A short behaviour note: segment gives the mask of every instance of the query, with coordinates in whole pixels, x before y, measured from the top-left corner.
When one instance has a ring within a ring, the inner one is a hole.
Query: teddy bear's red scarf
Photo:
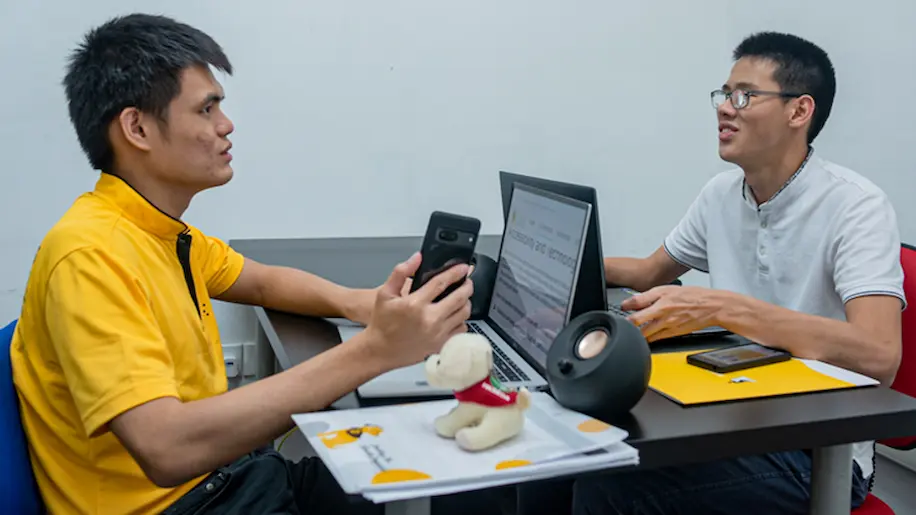
[[[479,404],[484,406],[493,407],[502,407],[515,404],[518,394],[516,391],[507,391],[495,377],[490,376],[478,382],[463,390],[454,392],[455,398],[459,401]]]

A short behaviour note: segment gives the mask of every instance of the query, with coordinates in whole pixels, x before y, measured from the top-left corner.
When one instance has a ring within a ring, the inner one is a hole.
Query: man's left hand
[[[649,342],[690,333],[696,330],[711,326],[718,325],[717,317],[721,304],[717,292],[712,289],[688,286],[673,286],[667,285],[654,288],[627,299],[621,306],[625,311],[634,311],[627,319],[641,329],[642,334]]]

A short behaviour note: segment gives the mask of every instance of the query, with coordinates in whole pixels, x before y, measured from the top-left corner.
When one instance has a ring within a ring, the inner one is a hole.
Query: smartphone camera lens
[[[457,234],[455,231],[445,230],[441,230],[439,233],[439,238],[444,241],[453,241],[457,240]]]

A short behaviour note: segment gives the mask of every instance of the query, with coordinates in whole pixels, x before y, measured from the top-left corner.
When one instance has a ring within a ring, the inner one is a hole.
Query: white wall
[[[710,175],[727,167],[716,156],[715,116],[707,95],[728,76],[731,49],[753,29],[791,30],[825,45],[838,69],[839,91],[833,115],[817,145],[822,154],[862,172],[888,191],[898,211],[903,238],[916,242],[916,208],[906,195],[916,190],[916,159],[908,149],[916,140],[916,106],[909,93],[914,81],[916,6],[907,0],[869,2],[866,10],[823,0],[758,3],[717,0],[627,2],[521,0],[452,2],[390,1],[251,2],[225,1],[157,1],[155,11],[173,15],[210,33],[223,45],[238,70],[224,82],[228,95],[225,106],[236,123],[234,146],[236,177],[228,186],[200,195],[186,219],[215,235],[230,238],[421,234],[431,209],[453,210],[480,216],[486,233],[502,230],[496,171],[502,169],[588,183],[599,187],[605,252],[615,254],[644,254],[653,251]],[[31,259],[43,235],[79,193],[91,188],[96,176],[83,158],[68,120],[60,81],[67,54],[87,29],[114,14],[147,9],[151,2],[103,0],[84,2],[3,0],[0,6],[0,164],[0,321],[16,317]],[[244,311],[222,306],[218,314],[226,343],[249,338]]]

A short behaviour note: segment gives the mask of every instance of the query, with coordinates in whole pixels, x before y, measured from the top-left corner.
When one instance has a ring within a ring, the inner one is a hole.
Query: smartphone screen
[[[746,361],[754,360],[783,354],[783,351],[764,347],[758,344],[749,344],[741,346],[714,351],[704,354],[705,359],[721,362],[723,364],[728,365]]]
[[[750,343],[732,347],[689,355],[687,363],[721,372],[733,371],[788,360],[791,356],[788,352],[763,346],[755,343]]]

